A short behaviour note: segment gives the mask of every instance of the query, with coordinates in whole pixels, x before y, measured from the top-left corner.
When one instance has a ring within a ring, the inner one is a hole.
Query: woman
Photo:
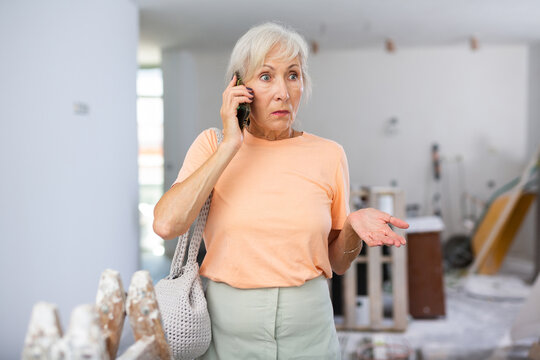
[[[232,53],[226,76],[231,79],[223,93],[221,112],[224,140],[218,147],[215,133],[209,129],[200,134],[190,148],[175,183],[155,207],[154,231],[165,239],[172,239],[187,231],[213,188],[214,194],[204,234],[207,252],[199,273],[209,279],[206,295],[212,324],[212,344],[202,359],[339,359],[340,353],[326,279],[332,277],[332,271],[342,275],[361,251],[362,240],[369,246],[392,245],[400,247],[406,241],[389,229],[388,223],[401,228],[409,227],[406,222],[374,209],[364,209],[349,214],[349,180],[347,160],[342,147],[335,142],[292,128],[304,92],[309,93],[310,83],[307,71],[307,44],[299,34],[274,23],[267,23],[251,29],[239,39]],[[243,102],[251,105],[250,123],[242,131],[238,125],[237,108]],[[237,70],[246,85],[235,86]]]

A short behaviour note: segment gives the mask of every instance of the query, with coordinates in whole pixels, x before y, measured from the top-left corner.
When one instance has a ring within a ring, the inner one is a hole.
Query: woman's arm
[[[393,232],[387,224],[391,224],[397,227],[404,229],[410,227],[405,221],[373,208],[369,208],[359,210],[349,214],[343,226],[342,230],[332,230],[329,236],[329,257],[332,268],[335,273],[342,276],[350,266],[352,262],[358,255],[362,248],[362,240],[369,246],[393,245],[399,247],[406,244],[405,239]]]
[[[223,142],[205,163],[190,176],[180,183],[176,184],[165,193],[155,206],[153,228],[156,233],[165,240],[170,240],[185,233],[196,218],[209,195],[221,175],[238,150],[238,146],[227,142]]]
[[[251,103],[254,95],[243,85],[236,86],[236,74],[223,92],[220,113],[223,123],[223,129],[224,139],[215,152],[191,175],[180,183],[176,184],[165,193],[155,206],[153,228],[156,234],[166,240],[170,240],[185,233],[196,218],[209,195],[224,170],[241,147],[243,140],[243,135],[237,121],[237,108],[240,103]]]
[[[362,248],[362,241],[358,235],[352,228],[350,224],[349,218],[347,218],[343,227],[341,230],[332,229],[329,236],[329,256],[332,269],[337,275],[343,275],[350,266],[351,262],[358,256]]]

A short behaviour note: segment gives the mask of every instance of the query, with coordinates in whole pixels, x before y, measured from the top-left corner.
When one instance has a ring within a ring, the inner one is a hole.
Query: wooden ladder
[[[127,295],[124,291],[119,272],[108,269],[102,273],[95,303],[79,305],[73,310],[67,332],[63,335],[56,305],[42,302],[34,305],[22,355],[23,360],[75,359],[104,360],[146,360],[150,359],[171,360],[171,354],[162,325],[153,285],[149,272],[145,270],[134,272]],[[129,322],[136,341],[118,358],[117,354],[126,313],[129,318]]]

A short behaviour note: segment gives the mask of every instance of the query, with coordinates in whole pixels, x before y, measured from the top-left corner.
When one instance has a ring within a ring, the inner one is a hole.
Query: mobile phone
[[[237,117],[239,126],[241,130],[242,130],[244,126],[249,126],[250,122],[249,118],[250,112],[250,104],[248,103],[241,103],[237,108]],[[242,80],[238,71],[236,72],[235,72],[237,79],[236,85],[244,85],[243,81]]]

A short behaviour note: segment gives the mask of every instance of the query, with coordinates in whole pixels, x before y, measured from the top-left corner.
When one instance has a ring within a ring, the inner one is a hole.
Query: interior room
[[[173,186],[192,143],[206,128],[224,128],[220,114],[228,64],[235,42],[253,26],[273,21],[298,31],[309,46],[308,68],[312,84],[312,96],[300,106],[292,128],[341,144],[349,167],[348,206],[351,213],[372,207],[408,222],[409,229],[391,228],[408,242],[402,247],[364,245],[346,273],[327,280],[342,359],[540,359],[540,196],[540,3],[534,0],[424,1],[294,1],[252,2],[242,1],[128,0],[79,2],[23,0],[0,3],[0,37],[3,50],[0,59],[0,147],[1,185],[0,230],[4,248],[0,256],[0,276],[2,281],[0,359],[46,359],[56,346],[74,347],[76,335],[93,333],[84,340],[103,347],[107,336],[108,355],[92,355],[91,359],[120,358],[164,358],[158,337],[148,338],[131,320],[132,286],[151,289],[169,273],[178,242],[161,238],[153,228],[155,203]],[[103,290],[114,281],[123,307],[115,319],[115,335],[103,335],[95,314],[104,314]],[[132,355],[144,346],[147,357]]]

